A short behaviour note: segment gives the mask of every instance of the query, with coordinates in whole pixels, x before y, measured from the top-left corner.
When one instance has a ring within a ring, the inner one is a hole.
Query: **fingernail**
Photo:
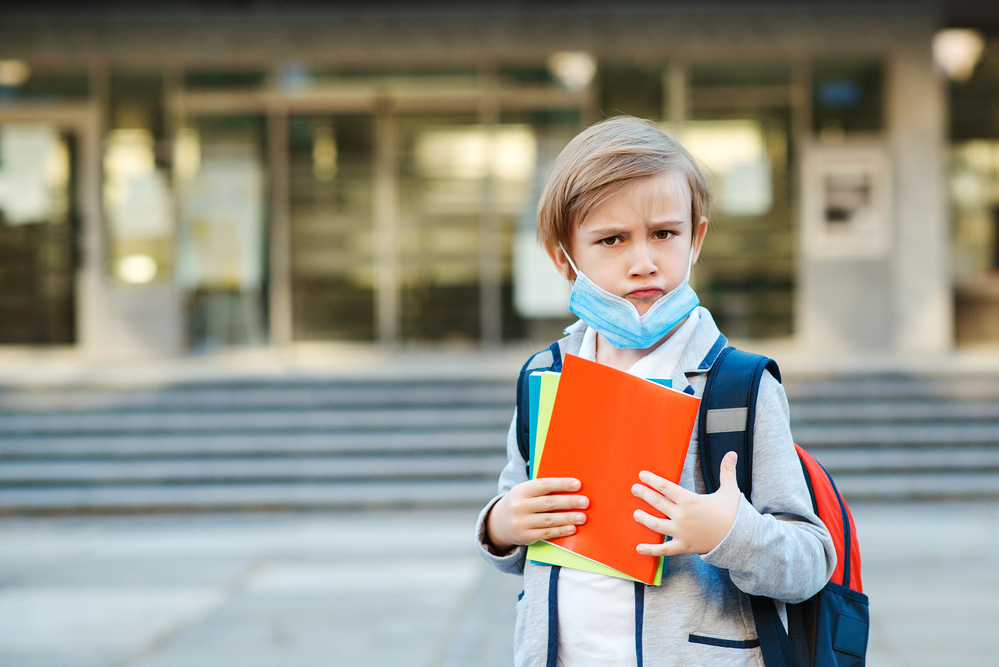
[[[641,493],[642,487],[639,485],[635,484],[634,486],[633,484],[632,491],[633,495],[638,495]]]
[[[578,503],[579,507],[584,509],[588,507],[589,505],[589,501],[587,497],[581,497]]]
[[[640,471],[639,476],[640,480],[644,482],[648,482],[649,478],[649,473],[645,471]]]
[[[566,534],[571,534],[575,532],[576,530],[575,526],[571,525],[567,525],[569,526],[566,526]]]
[[[580,513],[575,516],[576,523],[581,524],[585,523],[586,519],[586,518],[585,514]]]
[[[572,480],[569,484],[569,490],[571,491],[575,491],[579,489],[581,485],[581,483],[577,480]]]

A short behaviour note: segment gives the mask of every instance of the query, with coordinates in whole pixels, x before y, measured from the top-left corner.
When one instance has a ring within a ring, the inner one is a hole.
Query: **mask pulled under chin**
[[[636,306],[626,299],[602,289],[580,272],[563,248],[563,252],[576,274],[569,302],[569,310],[598,332],[616,348],[647,349],[659,341],[688,316],[699,304],[699,299],[689,284],[690,266],[689,257],[687,276],[681,284],[657,300],[644,315],[639,315]]]

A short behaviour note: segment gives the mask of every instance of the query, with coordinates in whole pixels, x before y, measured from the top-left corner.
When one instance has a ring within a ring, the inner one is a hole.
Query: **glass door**
[[[74,300],[79,224],[74,194],[75,135],[49,122],[0,122],[0,344],[74,344],[77,338]]]
[[[679,132],[680,141],[709,169],[707,174],[715,200],[708,235],[693,278],[701,302],[712,312],[721,330],[731,338],[788,338],[794,334],[795,250],[791,148],[790,67],[782,64],[763,64],[735,66],[702,66],[690,68],[691,102],[690,119]]]
[[[403,116],[397,119],[398,155],[397,167],[399,216],[396,226],[399,270],[400,338],[404,341],[478,341],[480,336],[481,278],[481,224],[487,177],[487,133],[474,114]]]
[[[289,206],[290,212],[293,338],[300,341],[321,340],[373,341],[376,335],[373,212],[374,164],[374,118],[370,115],[297,115],[289,118]]]
[[[535,334],[534,319],[565,321],[565,311],[516,300],[513,295],[516,269],[549,263],[545,256],[514,257],[514,241],[533,238],[533,213],[543,175],[551,160],[579,124],[584,94],[553,86],[530,85],[533,95],[525,99],[514,93],[528,84],[478,77],[372,76],[316,78],[292,95],[275,97],[272,106],[229,89],[175,91],[172,106],[178,112],[174,167],[181,207],[177,279],[190,293],[189,328],[195,347],[256,341],[269,320],[271,338],[278,346],[295,341],[349,341],[395,343],[481,342],[490,345]],[[246,196],[237,210],[210,189],[211,183]]]
[[[180,221],[176,281],[187,291],[188,343],[198,352],[230,345],[261,345],[268,339],[265,294],[267,274],[265,247],[267,212],[267,173],[265,169],[265,121],[263,115],[227,116],[199,116],[179,131],[175,146],[175,175],[180,206]]]

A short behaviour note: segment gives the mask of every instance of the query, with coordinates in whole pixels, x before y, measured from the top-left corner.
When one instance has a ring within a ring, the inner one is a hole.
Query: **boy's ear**
[[[561,246],[551,247],[546,244],[544,248],[558,272],[565,278],[570,281],[575,280],[576,276]]]
[[[707,230],[708,225],[708,221],[706,217],[702,216],[699,224],[693,239],[693,250],[691,264],[696,264]]]

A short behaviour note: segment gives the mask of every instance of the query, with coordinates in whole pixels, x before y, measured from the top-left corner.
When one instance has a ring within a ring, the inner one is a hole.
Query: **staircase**
[[[505,442],[515,396],[512,380],[367,380],[274,378],[258,380],[221,379],[157,387],[94,385],[47,387],[0,387],[0,513],[217,510],[248,509],[332,509],[482,504],[495,493],[496,479],[505,462]],[[999,380],[963,377],[936,378],[849,376],[833,378],[786,378],[795,438],[829,468],[847,498],[892,499],[943,497],[999,497]]]
[[[76,387],[53,389],[8,389],[0,394],[0,512],[65,511],[122,511],[380,507],[483,503],[495,494],[497,476],[505,463],[505,438],[515,400],[511,382],[481,381],[270,381],[225,381],[157,388]]]
[[[791,405],[792,431],[797,442],[810,451],[833,474],[838,487],[847,498],[892,499],[931,498],[999,498],[999,377],[972,377],[850,376],[837,378],[789,379],[784,381]]]

